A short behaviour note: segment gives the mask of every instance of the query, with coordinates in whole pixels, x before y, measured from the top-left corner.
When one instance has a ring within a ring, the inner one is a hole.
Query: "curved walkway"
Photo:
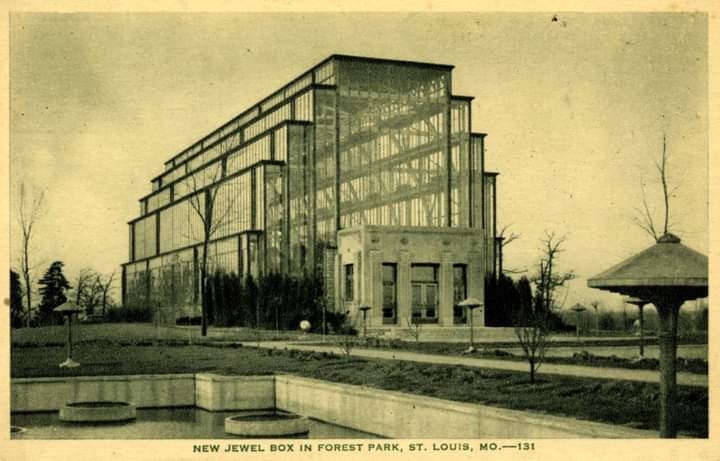
[[[475,367],[528,372],[527,362],[446,355],[417,353],[404,351],[394,351],[371,349],[353,348],[351,355],[360,357],[421,362],[438,364],[461,365]],[[659,371],[571,365],[543,363],[537,372],[539,374],[550,374],[607,379],[652,382],[659,382]],[[341,353],[341,348],[337,346],[312,345],[282,341],[270,341],[266,342],[247,342],[243,345],[266,348],[285,349],[283,348],[309,351]],[[708,375],[677,372],[677,385],[708,387]]]

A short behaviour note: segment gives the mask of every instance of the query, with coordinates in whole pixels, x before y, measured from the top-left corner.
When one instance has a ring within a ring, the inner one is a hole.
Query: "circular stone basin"
[[[127,402],[117,401],[89,401],[85,402],[70,402],[60,408],[59,417],[60,421],[77,422],[107,422],[131,420],[136,418],[136,409],[135,405]]]
[[[232,416],[225,419],[225,432],[234,435],[260,437],[275,437],[305,434],[309,433],[310,423],[308,418],[300,415],[282,413],[271,411],[265,412],[255,412],[248,414]]]

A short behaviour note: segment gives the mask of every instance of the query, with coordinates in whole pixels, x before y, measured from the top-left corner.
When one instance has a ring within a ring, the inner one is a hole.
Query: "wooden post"
[[[654,302],[658,312],[660,323],[660,330],[658,335],[660,350],[660,438],[676,438],[677,434],[676,419],[676,396],[677,392],[676,379],[676,351],[677,317],[682,302],[675,300],[664,300],[660,302]]]

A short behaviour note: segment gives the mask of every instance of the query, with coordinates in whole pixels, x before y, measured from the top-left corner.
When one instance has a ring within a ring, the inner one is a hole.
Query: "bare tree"
[[[534,309],[524,310],[519,310],[520,314],[516,320],[514,329],[515,333],[524,355],[529,365],[530,382],[535,383],[535,374],[543,362],[547,345],[549,341],[549,313],[536,307]]]
[[[498,257],[499,264],[498,275],[505,273],[509,273],[514,274],[526,272],[525,270],[513,269],[509,269],[505,268],[503,263],[505,248],[514,241],[520,238],[522,234],[517,234],[509,230],[512,224],[508,224],[502,227],[498,235],[498,248],[499,252]]]
[[[88,315],[92,315],[97,307],[101,304],[103,293],[103,285],[101,282],[101,277],[95,270],[88,268],[82,268],[78,275],[78,278],[76,283],[75,294],[76,305],[83,308]]]
[[[79,272],[75,286],[75,302],[77,306],[81,306],[85,292],[88,288],[88,286],[96,282],[97,275],[93,269],[87,268],[83,268]]]
[[[666,136],[663,135],[662,153],[660,161],[655,164],[662,190],[664,210],[662,233],[656,222],[647,200],[644,181],[641,178],[642,205],[642,209],[636,209],[636,216],[632,217],[633,222],[656,241],[663,235],[668,233],[669,220],[670,216],[670,197],[672,193],[669,189],[667,162],[668,157],[666,143]]]
[[[102,278],[99,274],[97,282],[102,288],[101,301],[102,311],[102,315],[105,316],[109,296],[113,288],[112,288],[116,271],[114,271],[106,278]]]
[[[541,241],[543,254],[539,263],[539,269],[538,273],[532,280],[536,287],[536,307],[548,312],[552,311],[557,307],[556,302],[556,293],[558,289],[564,286],[569,281],[575,278],[574,272],[561,272],[557,270],[556,265],[559,254],[564,251],[562,247],[566,240],[565,236],[558,237],[555,233],[546,231],[544,237]]]
[[[197,173],[191,174],[187,183],[190,194],[189,202],[194,213],[200,221],[201,227],[201,235],[194,237],[202,242],[202,257],[200,265],[200,281],[202,310],[201,321],[201,336],[207,336],[207,319],[209,310],[208,261],[208,251],[209,243],[228,222],[235,211],[234,206],[235,201],[234,195],[218,207],[217,200],[223,185],[217,184],[225,175],[225,169],[224,164],[214,168],[208,167],[198,172],[204,176],[201,181]],[[231,135],[218,143],[215,148],[220,150],[221,155],[233,149],[237,144],[237,136]]]
[[[26,301],[26,326],[29,326],[32,312],[32,272],[34,267],[31,263],[31,244],[34,234],[35,226],[44,213],[44,191],[36,191],[31,194],[26,189],[25,183],[20,183],[19,188],[17,221],[20,226],[21,236],[21,254],[20,269],[24,284],[24,289]]]
[[[498,233],[498,238],[502,239],[502,244],[503,248],[521,237],[521,234],[517,234],[513,232],[509,231],[512,224],[508,224],[503,226],[499,234]]]
[[[553,310],[557,307],[556,298],[556,291],[574,278],[574,272],[559,272],[556,267],[558,256],[562,251],[562,246],[565,241],[565,236],[559,237],[553,232],[546,231],[542,243],[542,255],[540,260],[538,273],[532,280],[535,285],[535,295],[532,305],[518,310],[519,314],[515,321],[515,333],[524,355],[529,364],[530,378],[531,383],[535,381],[535,374],[543,362],[547,345],[549,341],[550,321]]]

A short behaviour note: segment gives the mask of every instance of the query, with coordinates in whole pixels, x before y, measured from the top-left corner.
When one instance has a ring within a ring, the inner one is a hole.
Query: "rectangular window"
[[[397,268],[395,264],[382,264],[383,290],[383,324],[395,324],[397,321],[397,313],[396,311],[397,305],[396,301],[397,297]]]
[[[353,301],[354,297],[354,268],[353,264],[345,265],[345,301]]]
[[[455,324],[464,324],[467,320],[466,309],[457,305],[467,297],[466,265],[456,264],[453,267],[453,319]]]

